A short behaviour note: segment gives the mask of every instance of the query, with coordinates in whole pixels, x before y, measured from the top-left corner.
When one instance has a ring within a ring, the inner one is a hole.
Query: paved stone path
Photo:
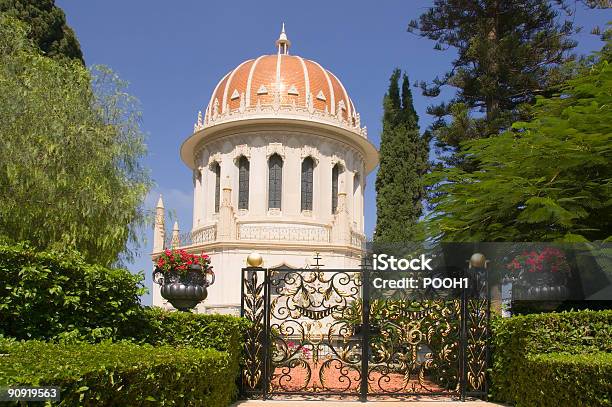
[[[468,401],[464,402],[453,400],[426,400],[408,399],[401,401],[388,400],[380,401],[368,401],[366,404],[358,401],[318,400],[310,400],[306,401],[300,400],[254,400],[240,401],[232,405],[232,407],[314,407],[318,406],[335,407],[442,407],[446,406],[453,407],[489,407],[502,406],[504,405],[482,401]]]

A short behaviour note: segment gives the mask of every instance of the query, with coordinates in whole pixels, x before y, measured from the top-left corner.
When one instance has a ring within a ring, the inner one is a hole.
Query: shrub
[[[117,338],[118,328],[135,317],[140,309],[139,296],[146,291],[142,286],[143,275],[132,275],[127,269],[111,269],[86,263],[78,253],[41,252],[30,248],[23,244],[13,245],[0,244],[0,279],[3,283],[0,287],[0,334],[21,339],[53,339],[65,337],[92,340],[103,338]]]
[[[96,344],[58,344],[35,341],[17,342],[4,342],[0,343],[0,353],[7,354],[0,358],[0,386],[34,385],[39,386],[57,386],[61,388],[61,405],[72,406],[127,405],[188,405],[212,407],[229,405],[235,395],[234,378],[239,373],[229,354],[212,349],[176,348],[169,346],[154,347],[149,345],[139,345],[127,342],[116,343],[104,342]]]
[[[585,311],[526,315],[492,321],[493,338],[492,343],[493,364],[491,374],[491,385],[492,397],[496,400],[524,405],[545,405],[545,398],[556,399],[553,393],[559,381],[568,388],[567,392],[579,392],[582,385],[578,379],[564,380],[570,376],[563,375],[556,378],[550,375],[550,364],[537,363],[548,354],[563,353],[570,355],[586,355],[577,357],[582,361],[592,360],[601,367],[596,361],[600,352],[612,352],[612,310],[605,311]],[[531,400],[533,388],[538,391],[546,392],[546,397],[539,395],[538,404],[526,403],[527,399]],[[587,376],[579,380],[592,380],[594,384],[600,378]],[[584,362],[581,366],[590,372],[595,367],[587,367]],[[601,405],[592,399],[590,405]],[[541,365],[548,373],[538,370]],[[567,401],[555,405],[567,405]],[[612,375],[608,368],[607,375]],[[550,378],[551,382],[544,378]]]
[[[561,353],[539,354],[528,356],[524,367],[516,376],[517,382],[521,383],[522,391],[521,401],[517,405],[556,407],[566,405],[570,400],[572,406],[612,406],[612,354],[603,352],[587,354],[565,354]]]
[[[147,386],[154,386],[151,378],[128,369],[130,362],[140,360],[149,361],[160,353],[166,356],[160,363],[143,365],[142,371],[157,375],[165,371],[171,381],[172,358],[179,351],[185,360],[206,355],[223,355],[223,366],[219,365],[219,356],[200,361],[211,368],[202,372],[211,377],[210,382],[222,381],[221,394],[210,395],[210,405],[226,405],[229,401],[216,404],[218,400],[231,400],[237,393],[236,380],[239,374],[239,365],[245,331],[248,325],[247,320],[225,315],[203,315],[180,312],[170,312],[157,308],[141,307],[138,296],[143,293],[142,276],[134,276],[128,270],[106,268],[85,263],[82,257],[75,253],[37,252],[23,245],[10,246],[0,244],[0,277],[4,283],[0,288],[0,337],[23,339],[50,340],[61,343],[54,345],[32,341],[19,345],[12,345],[4,338],[1,342],[25,359],[13,368],[6,357],[0,358],[0,377],[9,380],[45,380],[52,376],[31,376],[37,370],[55,372],[53,365],[62,365],[62,372],[74,372],[74,376],[56,376],[65,380],[70,391],[74,390],[70,380],[78,381],[82,375],[99,377],[103,373],[93,368],[99,366],[111,379],[100,392],[113,392],[113,380],[120,375],[137,389],[149,391]],[[110,396],[84,392],[86,398],[95,404],[114,403]],[[135,344],[120,343],[114,348],[105,341],[97,347],[83,342],[98,342],[104,339],[131,341]],[[172,383],[169,393],[160,395],[170,400],[175,389],[178,395],[190,388]],[[176,372],[183,377],[193,374],[191,364],[185,362]],[[200,386],[211,386],[208,382],[197,382],[199,396],[203,401],[207,397]],[[131,353],[138,356],[125,358],[126,365],[122,364],[123,356]],[[69,355],[72,350],[78,355],[72,362]],[[52,355],[55,349],[58,353],[58,360]],[[158,394],[142,392],[147,395]]]
[[[124,324],[124,328],[120,332],[121,336],[126,339],[158,346],[164,345],[179,346],[187,346],[199,348],[213,348],[217,350],[230,352],[229,354],[238,358],[242,351],[244,337],[248,323],[245,319],[224,315],[195,314],[183,312],[170,312],[156,307],[151,308],[143,308],[139,314],[133,317],[129,324]]]

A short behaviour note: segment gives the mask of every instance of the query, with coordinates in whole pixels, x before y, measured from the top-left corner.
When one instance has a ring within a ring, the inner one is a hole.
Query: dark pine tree
[[[435,0],[433,5],[416,20],[410,22],[408,31],[435,41],[435,49],[443,51],[451,50],[457,54],[449,71],[429,84],[420,83],[425,96],[437,97],[444,86],[451,86],[457,90],[452,100],[429,107],[428,112],[436,118],[432,130],[438,148],[445,153],[447,164],[469,170],[477,168],[475,164],[464,159],[460,153],[460,143],[467,140],[489,137],[498,134],[509,127],[512,122],[529,118],[527,105],[533,102],[537,95],[550,96],[555,88],[567,78],[561,65],[574,57],[569,52],[577,45],[570,37],[576,30],[571,21],[563,18],[570,10],[569,4],[562,0]]]
[[[428,171],[428,138],[419,133],[418,118],[413,105],[412,95],[407,76],[403,74],[401,90],[399,84],[401,71],[397,68],[391,76],[389,87],[383,102],[384,109],[380,151],[380,164],[376,181],[377,203],[377,221],[374,239],[378,242],[400,242],[413,241],[420,238],[417,223],[422,213],[422,202],[424,198],[423,175]]]
[[[79,60],[84,64],[83,55],[79,43],[73,30],[67,25],[65,15],[62,9],[56,6],[54,0],[0,0],[0,13],[4,13],[25,22],[29,27],[29,37],[40,49],[46,55],[53,58],[67,58]]]

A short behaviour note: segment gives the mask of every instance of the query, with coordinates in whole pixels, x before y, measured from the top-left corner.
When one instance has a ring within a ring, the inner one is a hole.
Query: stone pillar
[[[267,212],[267,202],[268,166],[265,147],[251,148],[250,166],[249,195],[249,215],[261,216],[265,216]],[[256,138],[254,142],[263,143],[263,139]]]
[[[199,226],[202,220],[201,217],[201,207],[202,195],[202,172],[200,168],[193,169],[193,185],[194,189],[193,202],[193,224],[192,228],[195,229]]]
[[[334,243],[340,244],[349,245],[351,240],[350,218],[346,203],[347,196],[344,182],[340,182],[338,196],[338,205],[333,227]]]
[[[219,210],[219,216],[217,226],[217,240],[227,241],[236,239],[236,219],[233,207],[232,208],[231,200],[232,190],[229,177],[227,177],[222,189],[222,197]]]
[[[165,228],[165,211],[163,202],[161,194],[160,194],[156,208],[156,214],[154,226],[153,247],[153,252],[156,253],[160,252],[164,250]]]
[[[332,207],[331,200],[331,187],[332,170],[333,164],[330,157],[324,155],[321,157],[318,174],[318,179],[315,179],[314,187],[315,189],[315,201],[313,206],[315,210],[315,219],[320,220],[326,223],[330,222],[330,217],[332,220],[336,217],[332,214],[331,207]]]
[[[360,214],[359,214],[361,221],[361,227],[360,232],[365,234],[365,197],[366,181],[367,181],[366,177],[367,175],[365,171],[365,167],[362,167],[362,172],[360,188],[360,194],[359,198],[360,202]]]
[[[283,182],[282,190],[283,194],[282,199],[282,211],[283,215],[296,216],[301,213],[301,170],[302,160],[298,150],[289,149],[286,154],[283,164]]]

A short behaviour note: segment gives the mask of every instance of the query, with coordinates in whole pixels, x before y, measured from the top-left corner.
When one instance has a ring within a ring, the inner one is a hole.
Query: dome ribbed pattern
[[[205,120],[212,119],[215,114],[222,114],[238,110],[242,107],[247,108],[257,106],[294,106],[300,108],[307,108],[312,105],[312,109],[338,116],[338,111],[343,120],[354,126],[357,124],[357,113],[353,103],[344,87],[337,77],[316,62],[293,55],[279,53],[275,55],[265,55],[258,58],[245,61],[222,78],[215,88],[205,112]]]

